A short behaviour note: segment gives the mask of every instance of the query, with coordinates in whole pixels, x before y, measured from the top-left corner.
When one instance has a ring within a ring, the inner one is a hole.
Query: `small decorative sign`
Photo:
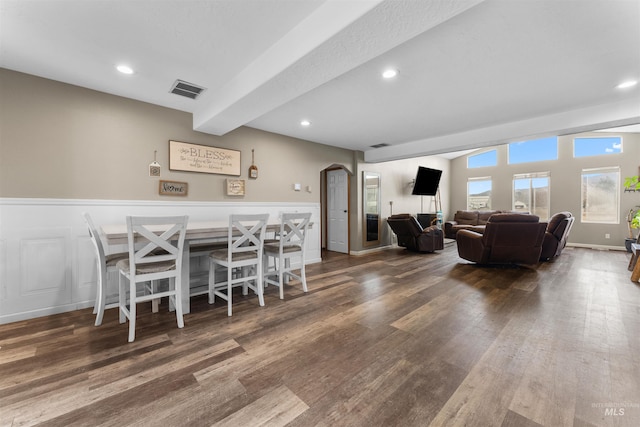
[[[157,150],[154,150],[154,160],[149,166],[149,176],[152,177],[159,177],[161,173],[161,167],[156,158],[157,154]]]
[[[169,141],[169,169],[172,170],[219,174],[240,176],[240,163],[241,158],[240,151],[193,144],[176,141]]]
[[[188,192],[188,183],[184,182],[167,181],[159,180],[159,195],[183,196],[187,196]]]
[[[159,177],[161,173],[161,169],[160,165],[156,162],[154,162],[149,165],[149,176],[152,177]]]
[[[252,149],[252,163],[250,167],[249,168],[249,178],[256,179],[258,178],[258,169],[256,165],[255,166],[254,155],[254,149]]]
[[[241,179],[227,179],[227,196],[245,196],[245,181]]]

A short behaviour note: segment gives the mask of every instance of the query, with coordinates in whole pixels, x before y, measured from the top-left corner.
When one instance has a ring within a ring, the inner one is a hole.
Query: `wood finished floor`
[[[185,318],[185,329],[178,330],[165,304],[155,315],[142,303],[135,343],[127,344],[127,326],[118,324],[116,310],[107,311],[102,327],[93,327],[94,317],[89,309],[0,326],[0,426],[36,425],[59,426],[260,426],[640,426],[640,287],[629,280],[627,253],[568,248],[556,261],[534,267],[478,267],[459,259],[454,244],[435,254],[414,254],[398,248],[358,257],[326,252],[323,262],[307,267],[309,293],[304,295],[298,287],[287,287],[284,301],[278,300],[276,287],[266,289],[266,307],[259,308],[256,297],[236,297],[233,318],[227,318],[224,304],[208,305],[204,296],[193,298],[193,312]]]

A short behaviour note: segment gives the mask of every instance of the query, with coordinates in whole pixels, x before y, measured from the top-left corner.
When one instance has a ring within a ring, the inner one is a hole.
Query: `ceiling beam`
[[[366,151],[364,155],[364,161],[372,163],[448,153],[455,147],[454,151],[474,149],[545,137],[580,133],[621,126],[626,126],[640,123],[640,96],[628,100],[594,106],[517,121],[502,124],[444,136],[408,142]]]
[[[440,0],[436,1],[390,0],[345,1],[329,0],[219,90],[206,92],[201,101],[206,106],[194,112],[193,119],[194,130],[218,135],[222,135],[241,126],[339,76],[480,3],[485,0]]]

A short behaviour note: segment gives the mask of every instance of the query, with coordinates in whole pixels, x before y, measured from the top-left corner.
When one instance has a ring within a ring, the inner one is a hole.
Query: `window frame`
[[[620,225],[620,209],[621,199],[620,195],[621,181],[621,170],[620,166],[612,166],[608,167],[586,168],[581,169],[580,180],[580,219],[581,223],[596,224],[605,224]],[[599,172],[604,173],[617,173],[616,188],[611,194],[614,194],[616,199],[616,206],[615,221],[602,221],[586,220],[585,217],[586,206],[585,193],[584,183],[585,175],[591,175]]]
[[[618,154],[624,154],[624,148],[623,137],[617,135],[615,136],[603,136],[581,137],[573,137],[573,151],[572,149],[573,158],[576,159],[588,157],[593,157],[606,156]],[[616,152],[608,153],[606,152],[598,154],[583,155],[577,156],[576,153],[576,140],[595,140],[597,139],[618,139],[620,146],[620,151]]]
[[[492,201],[493,181],[491,176],[484,176],[482,177],[469,177],[467,180],[467,210],[478,210],[478,208],[472,208],[470,205],[470,184],[474,182],[478,182],[487,181],[490,183],[490,190],[491,192],[488,199],[488,206],[485,207],[488,209],[492,209]]]
[[[516,201],[516,180],[522,180],[529,179],[529,190],[528,211],[532,214],[537,215],[544,220],[549,219],[551,214],[551,208],[550,204],[551,198],[551,175],[550,171],[546,171],[542,172],[537,172],[514,174],[512,180],[512,210],[516,211],[515,203]],[[547,211],[544,217],[536,213],[535,195],[534,188],[532,185],[534,179],[538,179],[541,178],[547,178],[547,197],[548,201],[546,209]]]
[[[498,154],[497,149],[492,149],[484,151],[475,153],[467,156],[467,169],[474,169],[486,167],[494,167],[498,165]],[[495,164],[486,165],[474,166],[470,166],[470,159],[474,157],[477,157],[485,155],[490,153],[494,153],[495,155]]]
[[[557,161],[559,158],[559,136],[548,136],[550,137],[539,138],[528,140],[512,142],[507,145],[507,165],[518,165],[537,162],[550,161]],[[512,148],[517,144],[525,144],[539,142],[543,140],[552,139],[550,138],[555,138],[555,157],[547,159],[537,159],[528,161],[524,161],[514,162],[512,159]]]

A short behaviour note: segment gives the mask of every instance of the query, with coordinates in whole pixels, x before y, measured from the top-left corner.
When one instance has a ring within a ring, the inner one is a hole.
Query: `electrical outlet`
[[[610,239],[610,234],[608,233],[605,234],[605,239]]]

